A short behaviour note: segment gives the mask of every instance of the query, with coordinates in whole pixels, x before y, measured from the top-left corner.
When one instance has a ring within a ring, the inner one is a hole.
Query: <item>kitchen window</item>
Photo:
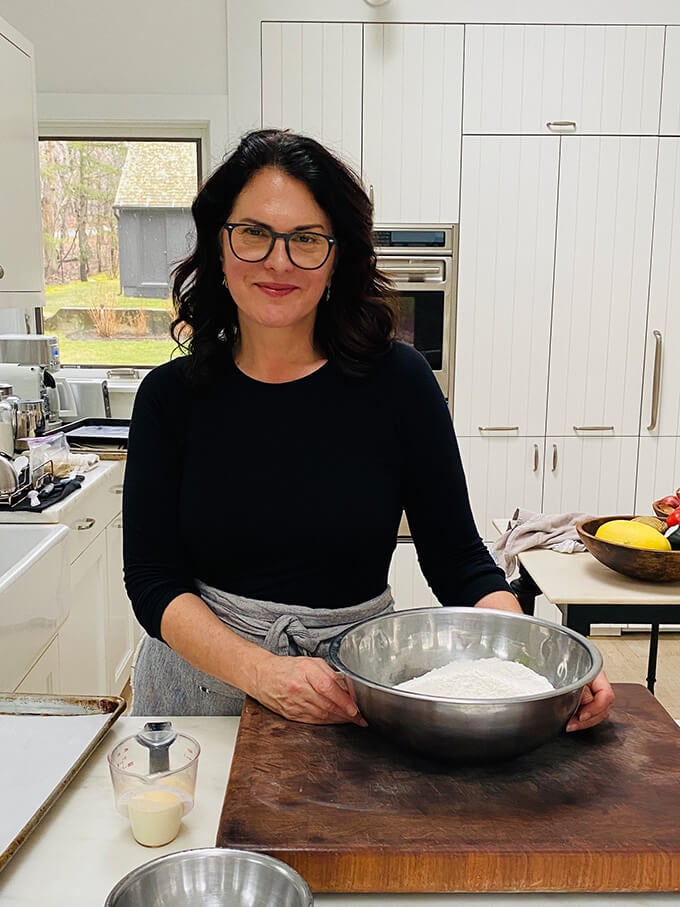
[[[61,366],[120,367],[151,367],[169,359],[175,346],[168,332],[173,313],[171,298],[171,269],[189,252],[194,239],[190,208],[200,181],[200,140],[41,138],[40,143],[41,196],[44,248],[45,304],[42,314],[42,330],[59,338]]]

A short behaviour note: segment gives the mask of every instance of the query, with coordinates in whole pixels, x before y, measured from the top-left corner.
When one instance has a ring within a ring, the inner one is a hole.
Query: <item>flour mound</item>
[[[396,685],[395,689],[437,696],[466,699],[501,699],[522,697],[551,691],[555,689],[546,678],[529,668],[519,663],[492,657],[465,661],[458,660]]]

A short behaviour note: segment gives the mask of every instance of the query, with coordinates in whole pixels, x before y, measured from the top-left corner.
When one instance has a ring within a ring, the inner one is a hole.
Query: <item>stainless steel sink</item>
[[[68,614],[68,580],[65,541],[69,531],[66,525],[0,524],[0,691],[13,691],[53,638]]]

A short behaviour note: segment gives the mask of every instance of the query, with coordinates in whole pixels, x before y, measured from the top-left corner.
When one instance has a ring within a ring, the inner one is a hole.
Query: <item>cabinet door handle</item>
[[[110,487],[110,492],[114,494],[119,495],[123,493],[123,486],[124,485],[121,484]]]
[[[647,431],[653,431],[657,425],[659,410],[662,355],[662,336],[660,331],[654,329],[653,334],[655,341],[655,346],[651,410],[650,423],[647,427]]]
[[[558,129],[570,129],[575,131],[577,127],[576,121],[562,120],[556,121],[549,121],[546,123],[546,127],[551,130]]]
[[[534,472],[538,471],[539,463],[539,452],[538,445],[534,443],[533,448],[533,470]]]
[[[89,530],[95,526],[96,520],[95,518],[87,517],[75,524],[75,529],[78,531],[84,531]]]
[[[614,425],[592,425],[580,426],[574,425],[572,430],[579,432],[587,432],[592,431],[597,432],[610,431],[614,431],[615,427]]]
[[[519,426],[515,425],[513,426],[478,426],[478,430],[481,432],[490,432],[513,431],[519,431]]]
[[[374,206],[374,188],[372,184],[370,184],[369,187],[369,199],[372,209]]]
[[[554,473],[556,471],[558,464],[558,455],[557,444],[552,444],[552,464],[551,469]]]

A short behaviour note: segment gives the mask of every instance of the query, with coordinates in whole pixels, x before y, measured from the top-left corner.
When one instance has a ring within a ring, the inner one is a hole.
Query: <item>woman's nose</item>
[[[286,270],[294,266],[290,260],[286,248],[284,237],[276,237],[273,248],[265,261],[266,265],[277,270]]]

